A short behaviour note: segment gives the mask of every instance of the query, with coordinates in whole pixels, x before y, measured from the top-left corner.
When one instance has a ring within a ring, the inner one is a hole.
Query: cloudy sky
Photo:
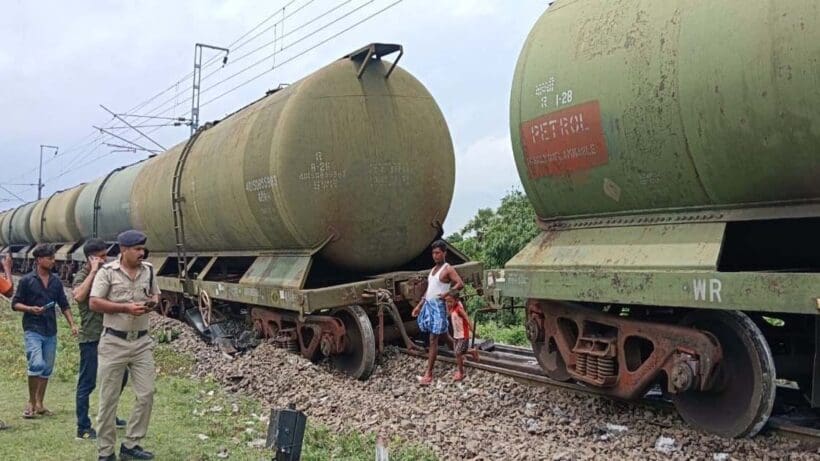
[[[201,120],[218,119],[253,100],[280,83],[295,81],[333,60],[369,42],[396,42],[406,46],[401,64],[424,83],[441,106],[453,137],[457,160],[456,192],[445,227],[448,233],[461,228],[480,207],[495,207],[506,191],[520,187],[509,144],[508,105],[512,75],[519,52],[532,25],[546,8],[547,0],[289,0],[262,1],[242,0],[39,1],[5,0],[0,18],[0,151],[0,186],[0,210],[36,198],[36,187],[16,184],[36,182],[40,143],[60,146],[58,156],[46,155],[44,195],[99,176],[116,167],[144,158],[145,152],[116,152],[104,143],[124,143],[96,134],[92,127],[113,125],[100,103],[121,114],[158,95],[135,113],[168,116],[186,115],[190,108],[190,80],[194,42],[233,47],[229,64],[222,69],[217,61],[204,70]],[[187,127],[162,127],[150,135],[167,148],[188,137]],[[210,101],[256,76],[260,77],[215,100]],[[164,120],[143,120],[142,124],[158,124]],[[137,141],[144,147],[154,147],[145,139]],[[136,136],[117,131],[134,140]]]

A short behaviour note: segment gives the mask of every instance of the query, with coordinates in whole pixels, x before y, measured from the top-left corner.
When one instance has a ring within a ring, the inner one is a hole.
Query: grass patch
[[[155,351],[158,378],[150,428],[143,446],[156,454],[158,459],[189,460],[197,461],[222,459],[218,455],[227,451],[229,460],[271,460],[272,451],[250,446],[251,442],[259,443],[267,434],[267,414],[256,400],[226,393],[219,384],[210,379],[202,380],[189,378],[195,362],[192,356],[174,350],[172,331],[160,332]],[[0,418],[13,427],[0,432],[0,460],[50,459],[56,460],[96,459],[96,446],[92,441],[75,441],[76,425],[74,400],[79,357],[78,346],[61,316],[58,321],[58,349],[55,372],[50,381],[45,401],[46,406],[56,413],[55,417],[25,420],[20,417],[28,397],[27,393],[21,315],[10,310],[7,302],[0,297],[0,386]],[[302,455],[304,460],[372,460],[375,455],[375,436],[356,433],[337,434],[308,420]],[[390,458],[397,460],[435,460],[435,456],[426,448],[395,440],[390,442]],[[134,396],[129,385],[120,402],[119,417],[130,417]],[[96,391],[91,398],[90,418],[94,421],[98,404]],[[119,429],[117,451],[125,431]]]
[[[317,461],[330,459],[347,460],[370,460],[375,458],[376,435],[372,434],[365,435],[358,433],[336,434],[324,428],[307,427],[305,441],[302,453],[302,458],[307,461]],[[429,450],[421,446],[407,445],[398,440],[388,441],[390,461],[433,461],[437,459]]]
[[[477,337],[491,339],[497,343],[522,346],[527,346],[530,344],[527,338],[525,329],[522,324],[507,326],[500,325],[494,320],[483,321],[478,326]]]

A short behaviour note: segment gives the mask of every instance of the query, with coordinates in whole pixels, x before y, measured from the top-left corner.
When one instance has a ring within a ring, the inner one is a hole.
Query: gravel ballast
[[[197,361],[194,373],[197,377],[213,377],[231,391],[258,399],[271,409],[292,405],[308,414],[308,422],[315,421],[337,431],[371,432],[429,446],[441,459],[512,460],[536,459],[559,460],[592,459],[690,459],[727,460],[766,459],[820,459],[820,451],[804,442],[764,432],[753,439],[729,440],[703,434],[689,428],[675,413],[521,382],[505,376],[468,368],[466,380],[458,384],[452,381],[453,365],[437,363],[435,383],[428,387],[418,386],[416,376],[422,373],[425,362],[390,349],[381,357],[371,378],[364,382],[354,380],[332,369],[329,364],[316,364],[265,343],[239,356],[230,357],[204,342],[185,324],[152,313],[153,330],[173,328],[181,333],[171,346],[176,350],[193,354]]]

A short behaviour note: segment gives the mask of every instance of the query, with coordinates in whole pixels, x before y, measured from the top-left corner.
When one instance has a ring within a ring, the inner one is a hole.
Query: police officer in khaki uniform
[[[120,258],[103,266],[95,276],[90,295],[90,309],[103,314],[103,331],[98,348],[98,372],[97,379],[99,388],[98,441],[99,460],[116,460],[114,453],[116,440],[115,418],[124,372],[128,368],[136,398],[134,409],[126,429],[126,437],[120,448],[120,460],[142,459],[154,459],[153,453],[143,450],[139,443],[146,435],[152,409],[154,391],[155,369],[153,354],[153,341],[148,334],[149,322],[147,314],[158,301],[159,290],[156,285],[153,266],[143,261],[147,237],[141,231],[129,230],[118,235]]]

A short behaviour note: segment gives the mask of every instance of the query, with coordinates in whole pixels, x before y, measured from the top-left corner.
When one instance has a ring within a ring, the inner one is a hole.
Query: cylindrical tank
[[[36,201],[31,213],[29,220],[29,227],[34,243],[40,243],[45,241],[43,235],[44,213],[50,197],[47,197]]]
[[[8,245],[9,241],[9,228],[8,221],[14,209],[0,212],[0,247]]]
[[[21,206],[13,214],[11,218],[11,239],[10,243],[15,244],[30,244],[34,243],[34,240],[30,226],[30,218],[33,210],[37,203],[36,201]]]
[[[511,131],[514,154],[523,185],[540,218],[550,218],[696,207],[727,207],[755,203],[812,200],[820,199],[820,79],[820,3],[815,0],[772,1],[768,0],[559,0],[540,18],[527,39],[516,68],[511,98]]]
[[[449,209],[454,187],[454,153],[449,131],[439,107],[424,86],[409,73],[398,67],[386,78],[390,63],[372,59],[360,79],[356,76],[362,62],[343,58],[291,85],[254,103],[200,134],[184,166],[181,189],[186,245],[189,251],[296,249],[316,248],[329,239],[321,254],[339,267],[366,272],[398,267],[418,255],[434,238]],[[175,166],[185,144],[181,144],[147,162],[137,178],[132,195],[132,221],[149,235],[148,245],[152,250],[174,251],[175,239],[171,194]]]
[[[92,237],[93,231],[94,202],[101,185],[98,216],[98,233],[97,237],[109,241],[115,240],[118,233],[135,227],[130,220],[131,205],[130,201],[133,185],[138,173],[144,167],[145,161],[120,169],[115,170],[108,175],[86,185],[79,193],[75,203],[74,216],[78,233],[84,237]]]
[[[85,185],[83,184],[70,189],[58,192],[35,206],[31,218],[32,234],[37,242],[74,242],[82,239],[83,235],[77,226],[75,218],[75,207],[77,200]]]

